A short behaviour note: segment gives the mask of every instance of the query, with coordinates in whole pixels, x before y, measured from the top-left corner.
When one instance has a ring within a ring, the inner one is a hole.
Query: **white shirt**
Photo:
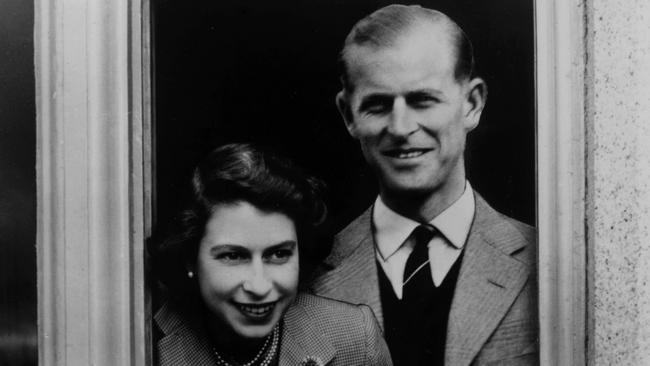
[[[442,235],[435,235],[428,244],[431,273],[435,287],[440,285],[453,265],[460,255],[467,239],[474,215],[475,209],[475,202],[472,188],[467,181],[462,195],[450,206],[429,222],[435,226]],[[389,208],[384,203],[379,196],[374,203],[373,212],[374,237],[376,245],[375,249],[376,257],[392,285],[396,295],[400,300],[402,296],[402,286],[404,269],[408,258],[413,249],[413,241],[406,241],[412,232],[420,223],[400,215]]]

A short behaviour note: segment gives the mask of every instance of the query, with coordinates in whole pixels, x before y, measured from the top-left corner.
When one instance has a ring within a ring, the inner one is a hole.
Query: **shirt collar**
[[[395,253],[406,240],[419,223],[401,215],[392,210],[382,201],[381,197],[377,197],[373,209],[373,217],[375,240],[380,255],[385,260]],[[464,246],[473,220],[475,208],[475,202],[471,185],[466,181],[465,189],[462,195],[450,206],[429,222],[436,227],[453,247],[460,249]]]

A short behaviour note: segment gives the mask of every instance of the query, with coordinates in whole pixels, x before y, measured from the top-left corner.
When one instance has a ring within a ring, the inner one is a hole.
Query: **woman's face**
[[[199,245],[196,267],[196,273],[202,299],[212,315],[238,336],[245,338],[261,338],[269,334],[280,319],[296,295],[299,275],[298,247],[296,229],[293,221],[283,213],[262,211],[247,202],[241,201],[234,204],[218,205],[206,224],[205,233]]]

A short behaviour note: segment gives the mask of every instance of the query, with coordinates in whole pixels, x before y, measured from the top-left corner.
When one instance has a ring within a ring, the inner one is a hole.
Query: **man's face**
[[[479,93],[484,92],[484,84],[480,79],[458,82],[454,76],[454,61],[453,50],[446,34],[437,25],[425,25],[416,28],[402,36],[394,45],[381,49],[365,47],[355,47],[349,54],[349,76],[354,88],[351,94],[340,93],[337,101],[351,135],[359,140],[365,158],[378,175],[382,192],[404,194],[429,194],[435,192],[451,195],[461,193],[464,186],[464,169],[463,156],[466,134],[477,125],[484,100],[475,101],[475,85],[479,85]]]

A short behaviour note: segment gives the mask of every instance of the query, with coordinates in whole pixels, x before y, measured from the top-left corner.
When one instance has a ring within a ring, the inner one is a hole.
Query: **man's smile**
[[[394,149],[387,149],[382,151],[382,155],[392,158],[397,159],[411,159],[419,157],[434,149],[428,148],[396,148]]]

